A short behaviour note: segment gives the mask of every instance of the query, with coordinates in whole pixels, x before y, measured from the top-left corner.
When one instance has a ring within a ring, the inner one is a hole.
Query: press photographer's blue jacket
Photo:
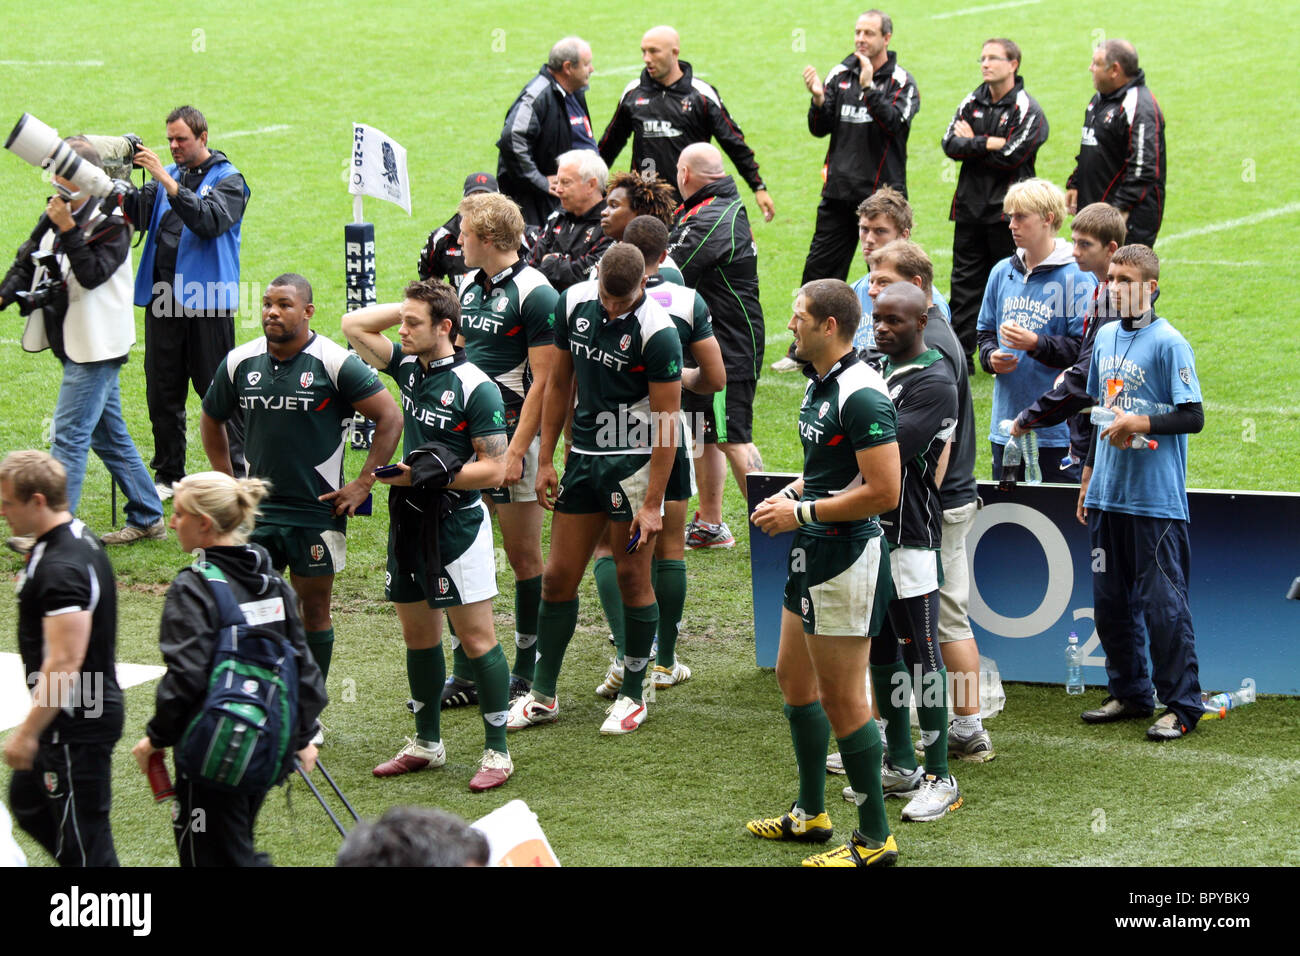
[[[174,299],[186,312],[236,312],[239,306],[240,253],[241,215],[230,228],[213,238],[202,238],[188,228],[182,228],[177,254],[174,287]],[[136,306],[148,306],[153,297],[158,227],[171,207],[170,197],[165,189],[157,188],[145,244],[136,278],[134,301]],[[223,159],[212,165],[195,191],[199,197],[205,196],[222,180],[239,173],[232,163]],[[179,180],[177,165],[166,166],[168,174]],[[246,200],[250,192],[245,184],[244,195]]]

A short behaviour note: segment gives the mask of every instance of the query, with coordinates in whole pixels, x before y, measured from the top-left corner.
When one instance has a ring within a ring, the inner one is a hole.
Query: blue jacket
[[[981,366],[992,374],[989,355],[1000,348],[997,331],[1004,322],[1013,321],[1043,338],[1065,336],[1077,343],[1082,337],[1084,318],[1097,284],[1096,276],[1078,269],[1068,242],[1058,238],[1053,252],[1030,272],[1026,272],[1022,250],[996,264],[990,274],[977,323],[977,344]],[[994,383],[992,417],[988,439],[998,445],[1005,444],[1007,438],[998,432],[998,423],[1015,417],[1052,387],[1058,371],[1030,358],[1025,351],[1009,350],[1020,359],[1014,371],[997,375]],[[1070,431],[1063,423],[1036,430],[1041,447],[1068,447]]]
[[[210,237],[200,236],[187,225],[181,231],[174,276],[158,279],[172,282],[175,302],[188,313],[233,312],[239,309],[240,245],[243,204],[228,226]],[[155,264],[158,248],[159,227],[167,213],[173,210],[171,197],[155,183],[149,183],[141,198],[147,198],[148,187],[154,187],[146,240],[136,278],[134,301],[137,306],[147,306],[155,296]],[[231,177],[240,177],[244,203],[250,192],[238,170],[222,154],[213,152],[214,161],[206,170],[201,181],[188,197],[184,184],[177,198],[184,196],[189,206],[202,206],[204,199],[221,182]],[[167,166],[168,174],[179,179],[177,165]]]

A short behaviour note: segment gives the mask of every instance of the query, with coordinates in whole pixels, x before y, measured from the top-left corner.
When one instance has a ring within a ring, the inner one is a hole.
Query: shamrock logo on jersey
[[[443,406],[450,406],[455,398],[454,393],[450,390],[445,390],[440,397],[440,401]]]
[[[548,327],[553,329],[555,322],[555,316],[553,313],[548,315],[547,319],[547,323]]]
[[[677,375],[679,370],[678,364],[675,360],[670,360],[667,367],[667,373],[670,375]]]
[[[493,415],[493,423],[496,425],[504,425],[504,417],[501,410],[494,410]]]
[[[247,373],[247,381],[250,386],[256,386],[261,377],[261,373],[256,371]]]
[[[310,387],[314,380],[314,374],[310,371],[306,371],[301,374],[300,379],[300,387],[306,389]]]
[[[879,437],[883,434],[883,430],[881,426],[878,422],[873,422],[868,429],[868,433],[872,438]]]

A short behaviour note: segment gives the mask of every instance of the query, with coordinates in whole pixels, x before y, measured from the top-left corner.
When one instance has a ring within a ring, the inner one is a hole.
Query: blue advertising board
[[[1092,554],[1086,528],[1075,518],[1078,485],[1020,485],[1004,493],[993,482],[979,483],[983,502],[966,542],[971,571],[970,620],[982,653],[996,660],[1003,679],[1060,684],[1065,675],[1064,650],[1069,632],[1077,633],[1084,652],[1084,679],[1091,685],[1105,686],[1104,658],[1092,621],[1092,566],[1105,556]],[[1258,692],[1300,695],[1300,601],[1286,600],[1287,589],[1300,572],[1300,494],[1189,490],[1191,570],[1189,586],[1201,686],[1208,690],[1231,690],[1252,678]],[[751,563],[758,667],[774,667],[790,533],[769,537],[751,527]],[[759,473],[748,476],[750,509],[798,476]]]

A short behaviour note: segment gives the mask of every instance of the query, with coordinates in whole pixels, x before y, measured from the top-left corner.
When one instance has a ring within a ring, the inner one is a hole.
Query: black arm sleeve
[[[93,289],[108,280],[126,260],[130,252],[131,230],[120,216],[112,216],[102,222],[87,240],[79,226],[60,234],[59,240],[62,250],[68,257],[72,270],[79,284],[85,289]]]
[[[1045,335],[1040,333],[1035,348],[1028,353],[1037,361],[1049,367],[1061,369],[1070,367],[1077,361],[1081,350],[1081,337],[1067,335]]]
[[[990,374],[995,374],[988,359],[990,354],[1000,348],[996,328],[986,330],[977,330],[977,348],[981,367]]]
[[[137,231],[147,231],[152,215],[158,184],[157,180],[151,180],[137,190],[129,190],[122,196],[122,208],[125,215]]]
[[[232,174],[223,179],[204,198],[182,186],[171,200],[171,207],[187,228],[202,239],[212,239],[222,235],[241,219],[246,205],[245,184],[242,175]]]
[[[160,678],[155,697],[155,713],[145,729],[154,746],[161,749],[178,743],[190,718],[203,698],[216,639],[216,603],[196,586],[202,584],[194,573],[186,570],[175,581],[166,595],[159,633],[159,645],[167,670]]]
[[[1174,411],[1150,416],[1150,434],[1176,435],[1181,434],[1196,434],[1202,430],[1204,425],[1204,417],[1203,404],[1199,402],[1189,402],[1178,405]]]

